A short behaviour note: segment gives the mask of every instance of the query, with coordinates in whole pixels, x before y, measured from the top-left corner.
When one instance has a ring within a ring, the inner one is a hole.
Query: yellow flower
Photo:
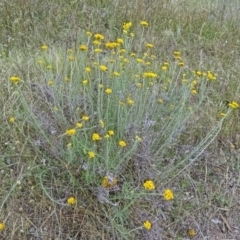
[[[40,60],[36,61],[40,64],[44,64],[44,61]]]
[[[144,21],[141,21],[140,25],[141,24],[143,26],[148,26],[148,22]]]
[[[100,65],[99,67],[101,71],[107,71],[107,67],[103,65]]]
[[[151,48],[155,47],[153,45],[153,44],[148,43],[147,42],[146,47]]]
[[[12,116],[9,120],[10,123],[13,123],[15,120],[14,116],[13,118]]]
[[[136,136],[136,140],[139,141],[143,141],[141,140],[143,139],[138,136]]]
[[[70,54],[73,50],[72,49],[68,49],[68,51]]]
[[[145,72],[142,74],[143,78],[149,77],[152,78],[156,78],[157,76],[157,74],[152,72]]]
[[[184,66],[184,62],[180,62],[179,61],[178,66],[182,67],[180,66]]]
[[[47,82],[49,83],[48,84],[49,86],[53,84],[53,81],[51,80]]]
[[[122,147],[126,147],[126,145],[127,145],[125,141],[121,140],[120,142],[119,140],[119,145]]]
[[[103,84],[99,84],[99,87],[100,89],[103,88]]]
[[[196,234],[196,233],[194,229],[190,229],[188,232],[190,236],[195,236]]]
[[[223,117],[227,115],[225,113],[221,113],[220,112],[219,116]]]
[[[92,140],[94,141],[98,141],[102,139],[99,134],[95,133],[92,135]]]
[[[48,46],[44,45],[40,48],[43,50],[49,49],[48,48]]]
[[[54,106],[53,109],[54,111],[58,111],[58,110],[57,106]]]
[[[82,116],[82,120],[84,121],[88,121],[89,119],[89,117],[87,116]]]
[[[77,128],[80,128],[84,125],[82,123],[76,123]]]
[[[95,34],[94,37],[95,39],[102,40],[104,39],[104,36],[100,34]]]
[[[209,71],[207,71],[207,76],[209,80],[216,80],[216,76],[214,75]]]
[[[140,88],[142,88],[142,84],[141,83],[137,83],[137,87]]]
[[[118,76],[120,76],[120,73],[115,71],[114,70],[113,75]]]
[[[20,78],[16,76],[12,76],[11,78],[10,76],[10,81],[15,82],[13,83],[18,83],[20,80]]]
[[[83,45],[80,45],[79,48],[81,51],[86,51],[88,49],[87,46]]]
[[[53,68],[49,65],[45,68],[49,69]]]
[[[102,128],[104,128],[105,125],[103,120],[101,120],[99,121]]]
[[[173,55],[178,56],[182,55],[181,54],[181,52],[179,51],[175,51],[174,50]]]
[[[130,105],[134,105],[134,101],[129,97],[127,99],[128,104]]]
[[[150,190],[154,190],[155,188],[154,182],[152,180],[148,180],[144,182],[143,187],[146,189]]]
[[[152,226],[151,222],[147,221],[145,221],[143,225],[147,230],[150,230]]]
[[[228,106],[234,109],[239,107],[239,104],[237,102],[233,101],[232,102],[228,104]]]
[[[117,179],[109,176],[106,176],[103,178],[102,185],[103,186],[108,188],[113,186],[117,183]]]
[[[88,154],[89,158],[94,158],[95,157],[95,153],[91,151],[89,151]]]
[[[192,94],[196,95],[197,94],[197,90],[196,89],[192,89],[191,92]]]
[[[68,143],[67,146],[68,148],[72,147],[72,143]]]
[[[3,230],[4,230],[5,226],[5,224],[4,223],[0,223],[0,231]]]
[[[158,103],[162,104],[163,103],[163,99],[159,98],[158,101]]]
[[[137,58],[137,62],[139,63],[143,63],[144,62],[143,59]]]
[[[70,136],[75,134],[76,132],[76,130],[74,129],[68,129],[70,130],[66,130],[66,135],[69,135]]]
[[[170,189],[166,189],[164,192],[163,197],[164,195],[165,200],[168,200],[166,201],[174,199],[174,195],[172,191]]]
[[[66,82],[70,81],[70,79],[66,76],[64,79]]]
[[[118,38],[117,41],[117,43],[123,44],[123,39],[122,38]]]
[[[109,130],[108,133],[108,135],[112,136],[113,134],[114,136],[114,131],[113,130]]]
[[[104,138],[109,138],[111,136],[109,134],[105,134]]]
[[[125,53],[126,51],[126,49],[121,49],[120,48],[119,53]]]
[[[87,67],[85,69],[86,72],[91,72],[91,68]]]
[[[135,36],[134,33],[130,33],[130,36],[133,37]]]
[[[97,53],[101,53],[102,51],[102,49],[97,48],[93,50],[95,51],[93,52]]]
[[[74,57],[72,56],[70,56],[68,57],[69,61],[74,61]]]
[[[87,30],[86,35],[90,37],[91,35],[92,37],[92,33],[88,31]]]
[[[108,94],[111,94],[112,92],[113,91],[109,88],[108,88],[104,91]]]
[[[167,66],[163,66],[161,67],[163,71],[166,71],[167,70]]]
[[[137,55],[135,53],[131,53],[130,55],[131,57],[135,57]]]
[[[132,22],[124,22],[123,27],[124,30],[128,30],[132,25]]]
[[[84,80],[82,81],[83,85],[87,85],[88,81],[89,80]]]
[[[77,202],[76,201],[74,197],[69,197],[67,200],[68,204],[73,205]]]

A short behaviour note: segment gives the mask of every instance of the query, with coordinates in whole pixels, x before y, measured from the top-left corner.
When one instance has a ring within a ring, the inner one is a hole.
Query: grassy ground
[[[205,0],[133,1],[93,1],[89,0],[73,1],[53,0],[49,1],[12,0],[0,2],[0,78],[2,89],[0,97],[1,120],[0,129],[0,197],[0,239],[9,239],[160,239],[240,239],[240,208],[239,204],[240,190],[240,162],[239,107],[233,102],[240,103],[239,92],[240,4],[238,0],[232,0],[229,4],[222,0],[209,1]]]

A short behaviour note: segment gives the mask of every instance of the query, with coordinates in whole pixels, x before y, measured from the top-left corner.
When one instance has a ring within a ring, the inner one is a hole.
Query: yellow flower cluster
[[[142,78],[148,78],[146,77],[155,78],[157,77],[157,74],[152,72],[144,72],[142,76],[144,77]]]
[[[74,129],[68,129],[70,130],[66,130],[66,135],[69,135],[70,136],[75,134],[76,132],[76,130]]]
[[[144,222],[143,226],[148,230],[150,230],[152,226],[151,222],[149,222],[148,220]]]
[[[154,182],[152,180],[148,180],[144,182],[143,187],[148,190],[154,190],[155,188]]]
[[[69,197],[67,200],[68,204],[73,205],[77,202],[76,201],[74,197]]]
[[[163,197],[164,195],[165,200],[169,201],[170,200],[174,199],[174,195],[172,191],[170,189],[166,189],[164,192]]]

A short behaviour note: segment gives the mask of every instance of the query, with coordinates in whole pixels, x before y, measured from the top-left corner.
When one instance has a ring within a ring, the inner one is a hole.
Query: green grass
[[[0,57],[2,93],[0,97],[1,117],[0,134],[0,183],[0,220],[5,226],[0,232],[0,237],[7,239],[179,239],[187,238],[200,239],[206,237],[235,238],[239,235],[237,202],[239,197],[239,108],[233,109],[227,105],[233,101],[239,102],[239,61],[238,57],[239,35],[239,2],[233,1],[227,5],[222,1],[150,1],[49,1],[44,3],[25,0],[0,2]],[[175,196],[168,201],[164,196],[165,189],[170,189]],[[143,185],[147,180],[151,180],[156,189],[145,189]],[[119,45],[111,49],[106,46],[106,42],[117,42],[118,38]],[[132,26],[123,33],[123,22],[131,22]],[[96,44],[94,34],[101,34],[105,37]],[[151,230],[144,227],[144,221],[151,221]],[[10,79],[13,75],[21,79],[15,83]],[[195,230],[196,236],[189,236],[189,229]],[[67,202],[71,196],[75,199],[74,205]],[[173,51],[181,51],[179,60]],[[141,21],[148,21],[148,26],[141,26]],[[94,134],[98,134],[101,139],[93,139]],[[87,46],[87,50],[80,50],[81,45]],[[153,48],[147,47],[148,43],[153,44]],[[44,50],[40,48],[44,45],[48,47]],[[102,49],[98,54],[95,49]],[[185,66],[178,66],[182,61]],[[221,118],[220,113],[227,114]]]

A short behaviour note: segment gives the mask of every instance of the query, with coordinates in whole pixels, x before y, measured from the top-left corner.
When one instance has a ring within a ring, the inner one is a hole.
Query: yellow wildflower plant
[[[147,220],[147,221],[144,222],[143,225],[147,230],[150,230],[152,226],[151,222]]]
[[[53,82],[52,80],[48,81],[47,85],[48,84],[50,87],[53,83]]]
[[[102,49],[98,48],[94,49],[94,52],[97,53],[101,53],[102,51]]]
[[[76,130],[73,128],[74,129],[70,129],[66,130],[66,135],[72,136],[72,135],[76,134]]]
[[[71,205],[73,205],[77,202],[76,201],[74,197],[70,197],[67,199],[67,203]]]
[[[0,223],[0,231],[4,230],[5,226],[5,224],[4,223]]]
[[[222,113],[222,111],[219,115],[219,116],[224,117],[226,116],[226,113]]]
[[[102,186],[103,186],[107,188],[114,187],[112,186],[116,185],[117,181],[117,179],[109,176],[105,176],[102,181]]]
[[[155,188],[154,182],[152,180],[148,180],[143,183],[143,187],[148,190],[154,190]]]
[[[166,189],[164,192],[163,197],[164,195],[164,199],[168,201],[174,199],[174,195],[172,191],[170,189]]]
[[[102,139],[98,133],[94,133],[92,136],[92,140],[94,141],[98,141]]]
[[[124,140],[120,140],[122,141],[119,141],[119,146],[124,147],[128,146],[127,145],[125,141]]]

